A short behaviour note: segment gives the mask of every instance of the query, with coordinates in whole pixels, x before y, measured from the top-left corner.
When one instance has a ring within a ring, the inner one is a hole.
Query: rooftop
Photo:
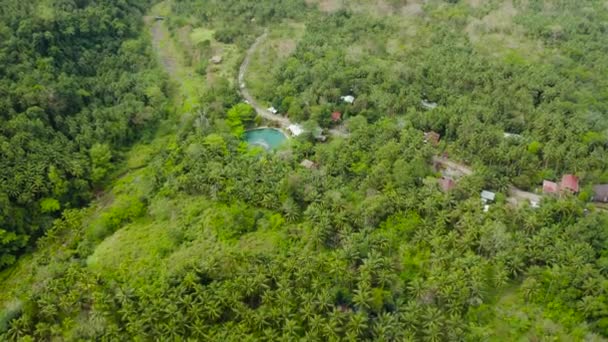
[[[570,190],[571,191],[575,193],[578,193],[580,189],[579,188],[579,181],[577,176],[570,174],[568,174],[563,176],[560,185],[560,189]]]
[[[350,95],[345,95],[347,96],[342,96],[340,97],[344,102],[352,104],[353,103],[355,99],[354,96]]]
[[[593,201],[600,202],[608,202],[608,184],[598,184],[600,185],[595,185],[593,188]]]
[[[485,190],[484,189],[481,193],[481,196],[482,200],[487,201],[494,201],[496,196],[495,193]]]
[[[302,166],[309,169],[312,169],[316,167],[316,165],[313,161],[306,159],[305,159],[299,164]]]
[[[341,116],[342,114],[340,112],[336,111],[331,114],[331,118],[333,122],[337,122],[341,120]]]
[[[549,194],[558,193],[559,191],[559,185],[556,183],[551,181],[545,180],[543,182],[543,192],[546,193],[551,193]]]
[[[287,128],[291,133],[292,135],[297,136],[302,135],[300,134],[304,133],[304,130],[302,126],[298,124],[292,124],[287,127]]]

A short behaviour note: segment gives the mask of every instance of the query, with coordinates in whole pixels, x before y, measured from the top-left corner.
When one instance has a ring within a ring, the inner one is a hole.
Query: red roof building
[[[551,194],[555,194],[559,193],[559,186],[557,183],[545,180],[543,182],[543,193]]]
[[[443,178],[439,179],[438,183],[440,187],[443,192],[448,192],[454,188],[456,184],[454,180],[450,178],[445,177],[441,177]]]
[[[331,114],[331,119],[333,122],[337,122],[341,120],[341,113],[336,111]]]
[[[563,190],[568,190],[574,193],[578,193],[580,189],[579,188],[579,184],[578,179],[575,175],[569,174],[563,176],[560,185],[560,189]]]

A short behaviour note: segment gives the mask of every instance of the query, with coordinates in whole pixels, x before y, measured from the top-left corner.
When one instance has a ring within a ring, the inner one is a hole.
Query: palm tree
[[[368,285],[362,284],[360,282],[360,286],[356,289],[354,291],[353,302],[357,307],[358,309],[363,310],[369,310],[371,306],[370,305],[369,300],[371,296],[371,290]]]
[[[284,336],[288,338],[288,340],[295,340],[298,334],[299,329],[300,331],[300,326],[299,326],[297,321],[292,319],[287,319],[284,321],[283,330]]]
[[[317,295],[317,297],[316,304],[319,312],[325,312],[333,308],[333,304],[331,298],[331,294],[330,294],[328,289],[327,288],[323,288]]]
[[[342,332],[342,318],[339,311],[335,309],[330,313],[328,320],[325,325],[323,329],[324,331],[324,335],[328,338],[326,339],[335,340],[339,339]]]
[[[373,327],[374,336],[383,338],[388,341],[395,340],[395,330],[398,325],[398,321],[395,316],[391,313],[387,312],[383,312],[377,317]]]
[[[421,278],[414,278],[409,284],[407,287],[408,290],[414,298],[420,299],[425,293],[426,292],[424,280]]]
[[[355,337],[359,337],[363,335],[368,326],[367,323],[368,317],[362,312],[360,311],[352,315],[350,315],[350,319],[347,325],[347,331],[353,333]]]

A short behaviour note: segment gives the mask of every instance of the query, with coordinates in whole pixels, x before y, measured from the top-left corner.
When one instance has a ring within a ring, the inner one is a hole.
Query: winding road
[[[275,114],[266,109],[252,96],[245,83],[245,77],[252,57],[261,43],[267,38],[268,33],[267,30],[262,35],[258,37],[248,50],[242,64],[239,69],[238,79],[240,95],[254,108],[258,115],[268,120],[277,122],[285,129],[292,124],[290,120],[283,116]]]
[[[267,38],[268,34],[267,29],[262,35],[258,37],[248,50],[242,64],[239,69],[238,77],[239,91],[242,97],[250,103],[250,104],[260,116],[268,120],[278,122],[282,128],[286,128],[293,123],[286,117],[280,115],[274,114],[262,106],[251,94],[245,82],[245,77],[252,57],[263,41]],[[175,55],[170,50],[174,50],[172,45],[168,48],[163,46],[162,42],[167,40],[162,21],[157,21],[152,24],[153,17],[144,18],[150,27],[154,47],[164,67],[169,75],[179,83],[180,77],[177,71],[177,60]],[[509,193],[508,202],[515,205],[526,202],[534,202],[539,203],[542,198],[540,195],[524,191],[513,186],[509,186]],[[464,176],[471,175],[475,172],[468,166],[446,158],[435,156],[432,161]],[[328,131],[333,136],[345,137],[349,136],[343,125]]]
[[[268,120],[278,122],[281,127],[285,129],[293,124],[287,117],[273,113],[260,104],[251,94],[245,81],[245,76],[248,70],[252,56],[253,56],[261,44],[268,36],[268,32],[266,29],[265,32],[255,40],[248,50],[242,64],[239,69],[238,79],[240,95],[254,108],[258,115]],[[339,127],[328,130],[329,134],[334,136],[345,137],[349,135],[346,131],[344,125],[337,126]]]

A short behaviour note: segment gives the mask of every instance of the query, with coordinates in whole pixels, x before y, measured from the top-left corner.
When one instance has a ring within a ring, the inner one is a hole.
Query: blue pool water
[[[269,128],[262,128],[246,131],[244,138],[249,144],[263,147],[266,150],[270,150],[275,149],[283,143],[287,138],[284,133],[277,129]]]

